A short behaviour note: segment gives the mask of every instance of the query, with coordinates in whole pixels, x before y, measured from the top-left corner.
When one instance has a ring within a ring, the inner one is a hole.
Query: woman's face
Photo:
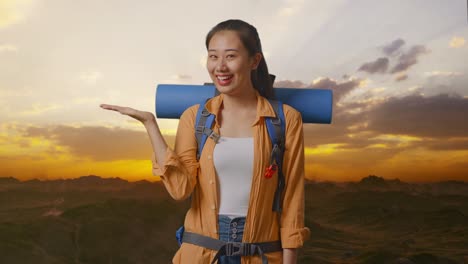
[[[260,53],[253,57],[249,56],[247,49],[245,47],[235,31],[225,30],[215,33],[209,42],[208,48],[207,69],[213,82],[221,93],[232,95],[243,93],[253,88],[251,81],[251,71],[257,67],[261,57]]]

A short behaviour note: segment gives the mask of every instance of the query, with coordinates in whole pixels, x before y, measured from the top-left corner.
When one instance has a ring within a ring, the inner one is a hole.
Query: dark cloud
[[[339,82],[330,78],[323,78],[309,84],[299,81],[284,80],[275,82],[274,87],[291,88],[314,88],[331,89],[333,92],[333,101],[332,124],[304,124],[305,138],[305,142],[307,146],[312,147],[324,144],[347,143],[343,148],[363,147],[367,145],[366,139],[358,139],[352,140],[346,135],[350,133],[348,127],[367,119],[361,114],[351,114],[347,113],[347,110],[363,106],[364,105],[346,104],[346,107],[341,106],[337,106],[337,104],[341,99],[359,86],[361,79],[349,79]]]
[[[372,74],[375,73],[384,73],[387,71],[389,64],[389,59],[385,57],[382,57],[372,62],[369,62],[362,64],[358,70],[359,71],[364,71]]]
[[[331,124],[304,124],[305,144],[310,147],[326,144],[343,143],[342,149],[361,149],[373,144],[383,143],[393,150],[393,155],[403,149],[397,143],[378,139],[368,140],[383,134],[392,134],[409,135],[422,138],[421,141],[410,142],[408,147],[420,146],[435,150],[465,149],[467,142],[462,140],[452,141],[453,137],[466,137],[468,129],[468,123],[466,117],[468,110],[468,99],[456,94],[438,94],[434,96],[424,97],[420,95],[411,95],[399,98],[392,97],[372,105],[367,102],[347,102],[337,107],[336,103],[347,94],[359,85],[360,80],[353,80],[338,82],[329,78],[324,78],[311,84],[306,84],[302,82],[288,80],[277,82],[274,86],[302,88],[324,88],[333,90],[335,102]]]
[[[323,78],[311,85],[312,88],[320,88],[331,89],[333,92],[333,98],[334,102],[338,103],[344,96],[348,94],[352,91],[357,88],[362,80],[360,79],[349,79],[345,81],[341,82],[338,82],[332,79],[328,78]]]
[[[274,87],[291,88],[314,88],[331,89],[333,92],[333,101],[332,124],[304,124],[305,140],[305,144],[310,147],[313,147],[324,144],[347,143],[343,148],[363,147],[367,144],[362,140],[355,140],[351,141],[347,135],[350,131],[346,128],[360,122],[366,118],[359,114],[352,114],[346,113],[347,107],[338,107],[337,104],[344,96],[359,86],[361,79],[349,79],[339,82],[329,78],[323,78],[313,83],[307,84],[303,82],[299,81],[284,80],[275,82]]]
[[[362,80],[360,79],[348,79],[342,82],[339,82],[329,78],[323,78],[313,83],[307,84],[300,81],[283,80],[274,83],[274,87],[289,88],[310,88],[331,89],[333,92],[333,103],[335,104],[339,102],[346,94],[350,93],[353,89],[357,88]]]
[[[401,74],[395,77],[395,81],[400,82],[398,81],[403,81],[407,79],[408,79],[408,75],[406,74]]]
[[[468,99],[457,95],[439,94],[439,95],[428,97],[424,97],[420,95],[412,95],[401,98],[390,98],[385,102],[368,111],[369,124],[368,129],[380,133],[409,135],[423,137],[463,137],[467,135],[468,127],[467,117],[468,109]]]
[[[369,164],[383,161],[391,158],[399,153],[404,151],[405,149],[397,147],[398,142],[383,142],[383,140],[369,140],[380,135],[378,132],[368,130],[364,124],[367,119],[368,112],[353,114],[346,111],[358,105],[355,103],[352,107],[347,104],[339,114],[334,114],[332,124],[328,125],[324,124],[304,124],[305,146],[313,148],[326,144],[341,144],[335,148],[346,151],[338,152],[328,155],[313,155],[307,157],[308,162],[335,169],[349,170],[351,163],[353,168],[367,168]],[[369,148],[369,146],[380,143],[385,143],[388,148]],[[358,128],[352,128],[360,125]]]
[[[420,143],[420,144],[429,149],[434,150],[439,150],[444,151],[451,150],[449,151],[460,150],[468,150],[468,138],[456,138],[454,139],[439,139],[428,141],[424,141]],[[417,142],[416,145],[418,144]]]
[[[405,44],[405,41],[402,39],[400,38],[393,41],[389,44],[383,47],[382,50],[385,55],[390,56],[397,54],[399,49]]]
[[[368,144],[360,138],[351,139],[348,135],[351,131],[347,128],[360,123],[367,118],[361,114],[351,114],[341,111],[336,111],[334,110],[331,124],[304,124],[305,141],[306,145],[312,147],[324,144],[346,143],[347,145],[341,148],[347,148],[362,147]]]
[[[138,131],[116,128],[94,127],[82,127],[78,128],[66,126],[59,126],[55,127],[44,127],[40,128],[34,127],[27,128],[25,132],[25,136],[32,137],[43,137],[54,141],[59,145],[67,147],[74,156],[90,158],[97,161],[121,160],[130,159],[150,159],[152,151],[150,141],[146,132],[142,131]],[[173,141],[172,136],[168,141]]]
[[[405,44],[405,41],[400,38],[393,41],[389,44],[382,47],[382,51],[386,56],[390,56],[392,60],[396,59],[395,65],[391,69],[390,71],[387,71],[390,66],[390,62],[389,58],[385,57],[381,57],[373,61],[364,63],[359,67],[358,71],[363,71],[371,74],[380,73],[382,74],[387,73],[392,74],[404,72],[411,68],[414,65],[418,63],[418,60],[421,56],[430,52],[430,50],[423,45],[416,45],[412,46],[409,50],[403,51],[401,47]],[[406,80],[408,76],[403,74],[396,77],[395,80],[396,82]]]
[[[274,82],[274,87],[283,88],[308,88],[312,87],[310,85],[298,80],[281,80],[283,81],[278,81]]]
[[[461,95],[468,96],[468,91],[467,87],[468,79],[468,75],[463,74],[455,72],[444,72],[446,73],[434,74],[428,74],[428,75],[424,82],[421,86],[421,91],[426,95],[435,95],[441,93],[456,93]]]
[[[344,104],[339,108],[334,109],[331,125],[317,124],[306,124],[304,128],[306,145],[310,147],[327,144],[345,143],[339,149],[363,149],[374,144],[384,143],[388,148],[373,151],[383,151],[393,155],[407,148],[422,147],[432,150],[468,150],[468,124],[466,116],[468,112],[468,99],[455,94],[450,95],[444,94],[430,97],[425,97],[418,95],[412,95],[400,98],[390,98],[374,106],[370,106],[366,103],[353,102]],[[390,141],[383,139],[372,139],[383,134],[395,134],[421,137],[420,141],[408,142],[406,146],[402,148],[399,141]],[[356,114],[349,110],[364,109]]]
[[[424,46],[422,45],[416,45],[411,47],[409,51],[403,53],[398,57],[398,61],[396,65],[394,66],[390,72],[391,73],[396,73],[408,70],[409,68],[417,63],[420,56],[426,54],[430,52],[431,51]]]

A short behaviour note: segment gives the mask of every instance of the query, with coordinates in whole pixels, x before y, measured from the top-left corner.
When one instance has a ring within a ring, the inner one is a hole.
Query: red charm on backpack
[[[272,164],[266,169],[264,177],[268,179],[272,177],[273,175],[277,170],[278,166],[276,164]]]

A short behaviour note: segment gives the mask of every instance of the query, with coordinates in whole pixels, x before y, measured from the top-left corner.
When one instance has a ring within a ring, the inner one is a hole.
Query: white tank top
[[[239,216],[246,216],[249,203],[250,192],[253,174],[253,165],[254,153],[253,138],[243,138],[221,137],[215,147],[213,155],[213,160],[219,181],[220,199],[219,214],[227,215],[232,217]]]

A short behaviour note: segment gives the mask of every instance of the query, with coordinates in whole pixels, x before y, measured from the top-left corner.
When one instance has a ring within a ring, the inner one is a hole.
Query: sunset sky
[[[99,103],[118,104],[153,112],[156,85],[160,83],[202,84],[211,80],[205,69],[206,52],[204,38],[209,29],[219,22],[231,18],[239,18],[253,24],[259,32],[270,73],[277,75],[275,87],[323,88],[332,89],[334,93],[333,124],[308,124],[304,125],[306,150],[306,177],[318,181],[355,181],[371,174],[390,179],[397,178],[404,181],[468,180],[468,31],[467,4],[466,0],[415,0],[405,1],[341,0],[323,1],[289,0],[185,1],[115,0],[0,0],[0,177],[12,176],[23,180],[35,178],[44,179],[73,178],[91,174],[107,177],[119,177],[129,180],[158,180],[151,172],[151,146],[143,126],[129,117],[99,108]],[[158,119],[160,126],[168,140],[173,142],[178,120]]]

